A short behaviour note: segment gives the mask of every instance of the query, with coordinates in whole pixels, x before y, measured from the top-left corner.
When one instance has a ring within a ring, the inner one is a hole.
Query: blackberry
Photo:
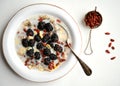
[[[22,44],[24,47],[28,47],[28,41],[25,37],[25,39],[22,39]]]
[[[33,36],[34,34],[32,30],[30,29],[28,29],[26,33],[27,36]]]
[[[54,54],[50,54],[50,56],[49,56],[51,60],[56,60],[57,58],[58,57]]]
[[[35,40],[34,39],[30,39],[28,42],[28,45],[31,47],[33,47],[35,43]]]
[[[60,52],[60,54],[63,50],[63,49],[60,45],[56,44],[55,45],[54,50]]]
[[[43,50],[44,46],[42,43],[37,43],[36,48],[37,46],[37,49],[41,50],[42,48]]]
[[[42,42],[47,42],[50,38],[49,34],[44,34],[46,35],[42,38]]]
[[[49,32],[53,30],[53,28],[51,24],[50,23],[46,23],[45,26],[46,31]]]
[[[54,44],[52,43],[48,44],[53,48],[54,48]]]
[[[35,52],[34,55],[36,60],[38,60],[42,57],[40,57],[40,53],[39,52]]]
[[[53,43],[51,40],[51,39],[47,41],[48,44]]]
[[[51,37],[52,42],[54,42],[58,41],[58,35],[55,33],[53,33]]]
[[[37,27],[39,30],[43,30],[45,25],[45,22],[39,22],[37,26]]]
[[[47,65],[49,65],[51,61],[50,62],[50,58],[45,58],[44,60],[44,64]]]
[[[47,56],[49,56],[51,53],[50,49],[46,48],[43,50],[43,54]]]
[[[41,36],[40,38],[39,34],[38,34],[34,36],[34,40],[38,42],[41,40]]]
[[[47,43],[53,48],[54,48],[54,45],[52,41],[50,39]]]
[[[34,50],[32,49],[28,50],[27,49],[26,54],[31,57],[32,57],[34,53]]]

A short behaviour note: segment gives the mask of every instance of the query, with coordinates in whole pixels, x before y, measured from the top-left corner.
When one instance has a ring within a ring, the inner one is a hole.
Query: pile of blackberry
[[[39,23],[38,21],[37,28],[39,31],[44,31],[42,32],[46,31],[46,32],[43,36],[43,38],[41,38],[38,32],[36,36],[31,28],[30,28],[26,31],[26,35],[27,37],[22,39],[21,42],[23,46],[23,47],[27,48],[28,47],[32,47],[28,50],[26,50],[26,55],[30,58],[34,58],[36,60],[40,60],[41,56],[45,55],[43,56],[45,56],[43,63],[46,65],[49,65],[52,60],[56,60],[57,59],[57,55],[56,55],[53,53],[51,53],[51,50],[43,44],[47,44],[45,45],[49,44],[51,48],[52,48],[57,52],[62,53],[63,51],[63,49],[61,45],[57,43],[59,41],[59,37],[58,37],[57,33],[51,31],[53,31],[53,25],[52,27],[51,23],[46,23],[42,21],[40,21]],[[39,51],[40,52],[34,52],[34,47],[36,47]],[[29,36],[31,36],[34,38],[32,39],[28,39]],[[40,51],[43,51],[42,54]]]

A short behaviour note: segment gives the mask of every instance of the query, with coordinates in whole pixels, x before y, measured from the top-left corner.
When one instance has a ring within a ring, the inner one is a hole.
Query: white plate
[[[52,72],[42,72],[35,70],[31,70],[26,67],[20,59],[17,54],[15,50],[15,41],[14,39],[19,26],[23,20],[24,20],[30,16],[32,15],[44,13],[45,14],[49,14],[55,16],[59,18],[67,25],[70,30],[70,32],[72,36],[73,45],[73,49],[79,54],[81,50],[81,34],[79,29],[76,23],[70,15],[63,9],[54,5],[48,4],[33,4],[35,5],[30,5],[23,8],[18,11],[13,17],[8,24],[3,36],[3,51],[6,59],[11,68],[18,74],[24,78],[30,80],[30,81],[41,82],[46,82],[55,80],[60,78],[67,74],[75,65],[77,61],[73,55],[71,54],[67,61],[62,64],[59,68]]]

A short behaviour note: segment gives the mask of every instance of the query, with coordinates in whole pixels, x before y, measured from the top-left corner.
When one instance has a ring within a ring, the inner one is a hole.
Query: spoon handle
[[[89,66],[78,57],[70,46],[68,44],[68,46],[77,59],[81,65],[86,75],[90,76],[92,73],[92,71]]]
[[[90,30],[89,35],[88,42],[84,51],[84,54],[87,55],[91,55],[93,52],[91,42],[91,34],[92,30]]]

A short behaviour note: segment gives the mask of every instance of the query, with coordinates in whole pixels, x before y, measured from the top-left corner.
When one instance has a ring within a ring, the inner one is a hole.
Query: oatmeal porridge
[[[69,31],[64,23],[58,18],[54,16],[42,14],[43,15],[35,15],[30,17],[22,22],[18,29],[17,33],[16,34],[15,41],[15,45],[17,53],[21,60],[24,64],[24,65],[30,69],[37,69],[41,71],[50,71],[54,70],[59,67],[62,63],[66,61],[67,58],[69,58],[68,56],[70,52],[70,51],[67,44],[66,43],[66,39],[67,35],[62,28],[57,24],[59,24],[66,28],[66,31],[67,29],[69,34]],[[70,38],[70,44],[71,42],[71,36]],[[70,34],[69,35],[70,37]]]

